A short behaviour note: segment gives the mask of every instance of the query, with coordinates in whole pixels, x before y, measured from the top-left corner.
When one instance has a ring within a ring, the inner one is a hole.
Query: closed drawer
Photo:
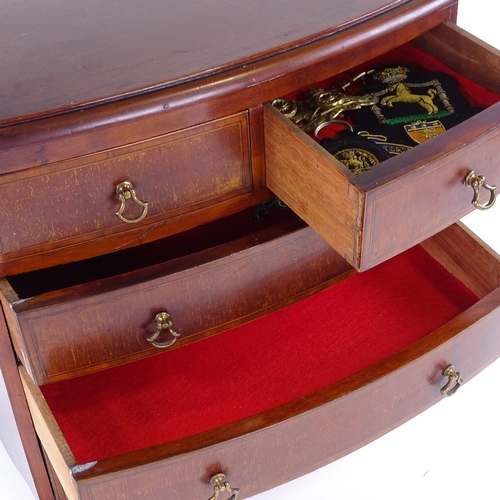
[[[249,118],[246,112],[174,133],[122,147],[43,166],[2,175],[0,182],[0,215],[2,222],[0,233],[0,271],[2,275],[21,272],[88,257],[139,244],[172,234],[237,211],[256,203],[255,195],[262,187],[259,169],[252,164],[249,136]]]
[[[454,225],[416,247],[367,272],[354,275],[321,292],[249,324],[174,351],[126,365],[38,388],[21,368],[31,412],[43,446],[69,499],[134,499],[193,498],[208,499],[214,492],[209,478],[223,472],[233,488],[239,488],[243,499],[313,470],[369,442],[442,399],[447,393],[460,397],[460,385],[451,378],[450,364],[465,383],[500,355],[500,337],[497,330],[500,311],[500,259],[459,226]]]
[[[79,375],[186,345],[259,316],[326,285],[328,281],[350,270],[350,266],[320,237],[289,211],[256,223],[250,210],[189,232],[129,251],[71,265],[1,279],[2,298],[11,333],[18,355],[36,382],[40,384]],[[138,268],[126,272],[133,265]]]
[[[441,66],[483,87],[487,108],[442,134],[407,151],[382,162],[357,176],[327,152],[314,140],[268,104],[265,108],[266,181],[269,188],[315,229],[358,270],[365,270],[422,241],[451,224],[475,208],[470,201],[474,198],[474,189],[466,184],[467,177],[473,170],[477,176],[484,176],[488,185],[497,187],[500,183],[500,172],[496,160],[500,139],[500,105],[496,94],[500,94],[499,53],[452,25],[443,24],[413,41],[412,46],[435,58],[441,72]],[[419,64],[418,52],[405,55],[404,48],[366,64],[359,69],[367,70],[378,64],[390,66]],[[487,205],[493,197],[491,190],[482,188],[478,191],[480,204]],[[474,105],[474,92],[477,97],[479,87],[473,87],[473,91],[467,89],[467,97]],[[415,95],[422,90],[414,88]]]

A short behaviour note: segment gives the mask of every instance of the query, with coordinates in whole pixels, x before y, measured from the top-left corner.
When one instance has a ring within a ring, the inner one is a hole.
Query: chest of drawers
[[[1,365],[41,499],[245,498],[302,475],[369,442],[454,392],[500,355],[497,325],[500,301],[500,258],[456,221],[470,211],[491,206],[496,196],[500,76],[498,52],[454,26],[457,2],[446,0],[377,0],[339,4],[286,2],[260,8],[203,1],[194,7],[150,1],[140,9],[131,1],[116,9],[69,1],[59,13],[50,8],[30,22],[21,6],[2,7],[2,39],[7,49],[7,77],[0,87],[0,177]],[[357,176],[269,104],[272,100],[373,66],[375,60],[391,65],[408,62],[400,54],[417,54],[459,79],[470,103],[483,109],[446,132]],[[263,203],[269,200],[279,207],[262,218]]]

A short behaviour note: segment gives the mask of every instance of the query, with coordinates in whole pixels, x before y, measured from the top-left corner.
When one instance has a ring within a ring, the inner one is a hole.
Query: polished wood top
[[[66,0],[62,2],[51,0],[24,0],[20,2],[0,2],[0,125],[48,115],[169,86],[244,65],[331,34],[405,3],[410,0],[277,0],[270,2],[257,2],[201,0],[186,2],[182,0],[127,0],[100,2],[95,0]]]

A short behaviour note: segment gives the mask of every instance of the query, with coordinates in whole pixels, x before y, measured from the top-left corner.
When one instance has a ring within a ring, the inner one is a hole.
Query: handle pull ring
[[[465,180],[466,185],[473,187],[474,195],[471,204],[476,208],[480,210],[486,210],[491,208],[494,204],[496,200],[496,186],[492,186],[487,184],[484,176],[477,176],[473,170],[468,175]],[[490,199],[486,204],[482,205],[479,202],[479,190],[481,187],[489,191],[490,191]]]
[[[218,500],[220,492],[226,491],[232,495],[228,500],[236,500],[239,494],[239,489],[231,487],[229,482],[226,480],[226,476],[222,472],[213,476],[210,481],[214,488],[214,494],[208,500]]]
[[[155,347],[162,349],[167,348],[174,344],[180,334],[173,330],[173,325],[170,314],[164,311],[159,313],[155,315],[155,320],[157,327],[155,333],[146,339]],[[159,336],[165,329],[173,337],[169,340],[164,342],[157,342],[156,340]]]
[[[137,223],[143,220],[146,216],[148,212],[148,203],[140,200],[137,196],[134,188],[131,182],[125,181],[116,186],[115,190],[118,196],[121,203],[119,210],[116,213],[120,220],[126,223]],[[127,200],[131,199],[138,205],[143,207],[142,214],[138,217],[134,219],[128,219],[122,215],[125,209],[125,205]]]

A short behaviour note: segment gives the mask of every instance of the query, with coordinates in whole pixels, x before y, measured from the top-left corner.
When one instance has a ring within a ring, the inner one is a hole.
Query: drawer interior
[[[459,124],[481,111],[500,101],[500,90],[496,74],[488,75],[488,70],[474,63],[467,63],[473,59],[471,52],[465,57],[459,50],[477,50],[477,46],[472,42],[467,43],[467,37],[457,32],[457,28],[445,24],[411,42],[403,45],[350,70],[320,82],[312,82],[309,86],[282,97],[299,104],[299,111],[291,118],[309,137],[318,142],[324,139],[343,138],[347,141],[357,134],[368,136],[385,150],[386,156],[379,158],[380,163],[405,152]],[[377,105],[382,116],[378,119],[370,106],[365,105],[346,111],[335,117],[339,122],[323,128],[315,134],[310,124],[328,120],[328,109],[317,108],[319,102],[310,96],[321,91],[334,91],[349,96],[376,95],[378,99]],[[411,95],[398,96],[390,106],[381,104],[384,97],[392,94],[395,90],[387,91],[391,85],[396,85],[398,81],[408,83]],[[441,120],[445,125],[422,132],[404,131],[400,124],[419,123],[428,120]],[[314,110],[313,118],[323,113],[324,119],[318,121],[297,119],[302,109]],[[368,170],[345,169],[343,163],[333,162],[346,176],[351,177],[351,172],[362,177]],[[431,111],[429,103],[448,100],[452,107],[447,108],[441,103]],[[399,80],[398,69],[409,70],[407,74]],[[349,131],[344,121],[354,127],[354,134]],[[485,57],[482,52],[474,56],[480,59]],[[378,82],[387,77],[387,83]],[[388,75],[382,74],[388,69]],[[285,108],[285,115],[290,108]]]
[[[41,390],[77,462],[82,464],[182,439],[259,414],[308,395],[362,371],[412,344],[458,316],[478,301],[477,294],[486,292],[490,285],[472,292],[445,267],[422,247],[418,246],[368,271],[357,274],[334,286],[250,323],[180,349],[101,372],[43,386]]]
[[[195,254],[230,242],[258,231],[276,227],[280,224],[290,222],[300,226],[298,219],[293,213],[287,210],[275,210],[269,216],[256,219],[255,215],[260,207],[251,208],[175,235],[134,247],[92,258],[10,276],[6,278],[19,300],[32,298],[60,290],[109,279],[117,276],[136,272]],[[77,288],[71,293],[78,293]]]

